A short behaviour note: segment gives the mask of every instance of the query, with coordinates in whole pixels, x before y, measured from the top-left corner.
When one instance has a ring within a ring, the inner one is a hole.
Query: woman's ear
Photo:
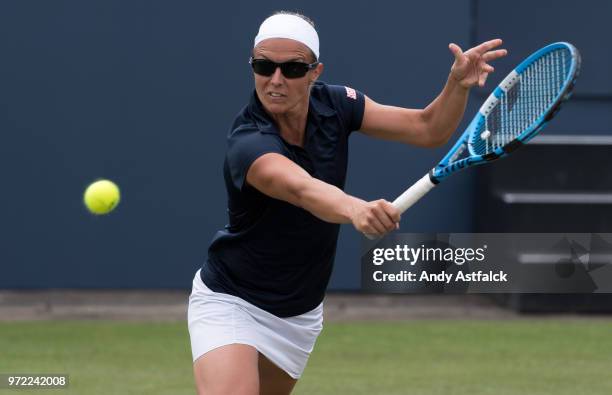
[[[324,67],[323,63],[319,63],[316,68],[315,68],[311,74],[311,78],[310,82],[311,84],[315,82],[319,77],[322,73],[324,69]]]

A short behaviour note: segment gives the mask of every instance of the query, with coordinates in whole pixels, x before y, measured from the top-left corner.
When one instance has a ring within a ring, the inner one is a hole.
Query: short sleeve
[[[336,110],[339,114],[344,126],[349,133],[360,129],[364,115],[365,105],[365,98],[364,94],[350,87],[338,85],[328,85],[331,99]]]
[[[270,133],[261,133],[257,131],[236,130],[228,137],[228,147],[226,155],[226,164],[228,168],[232,184],[237,189],[241,191],[245,183],[247,172],[254,161],[263,155],[269,153],[278,153],[287,157],[286,151],[283,145],[280,141],[277,135]]]

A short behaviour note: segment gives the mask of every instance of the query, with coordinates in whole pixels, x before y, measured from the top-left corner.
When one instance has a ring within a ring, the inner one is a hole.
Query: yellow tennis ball
[[[85,205],[91,213],[98,215],[106,214],[113,210],[116,207],[120,200],[120,192],[118,186],[110,180],[98,180],[87,187],[83,197]]]

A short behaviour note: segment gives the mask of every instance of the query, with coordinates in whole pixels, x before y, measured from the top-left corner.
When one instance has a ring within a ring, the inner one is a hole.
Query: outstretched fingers
[[[463,55],[463,51],[461,49],[458,45],[454,43],[450,43],[449,45],[449,49],[453,54],[456,57],[454,58],[459,58]]]
[[[491,73],[494,71],[494,67],[489,64],[488,64],[483,61],[482,60],[479,64],[479,69],[480,67],[481,72],[490,73]]]
[[[453,55],[455,59],[456,64],[460,64],[463,63],[464,59],[464,54],[462,50],[458,45],[454,43],[450,43],[449,45],[449,49]]]
[[[500,49],[498,50],[490,51],[485,53],[482,55],[482,59],[487,62],[491,61],[492,60],[498,59],[507,55],[507,53],[508,53],[506,49]]]
[[[503,42],[501,39],[494,39],[482,43],[479,45],[473,48],[474,51],[482,55],[491,50],[500,46]]]
[[[482,73],[479,77],[478,83],[479,87],[483,87],[484,86],[489,74],[490,73]]]

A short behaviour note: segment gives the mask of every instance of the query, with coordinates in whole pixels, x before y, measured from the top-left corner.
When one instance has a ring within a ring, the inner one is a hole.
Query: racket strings
[[[474,152],[481,155],[491,153],[508,144],[524,133],[529,131],[543,114],[553,105],[564,85],[571,68],[572,54],[566,49],[560,49],[549,52],[535,61],[519,74],[519,79],[508,91],[504,93],[478,129],[470,143]],[[489,132],[487,139],[480,137],[485,130]]]

